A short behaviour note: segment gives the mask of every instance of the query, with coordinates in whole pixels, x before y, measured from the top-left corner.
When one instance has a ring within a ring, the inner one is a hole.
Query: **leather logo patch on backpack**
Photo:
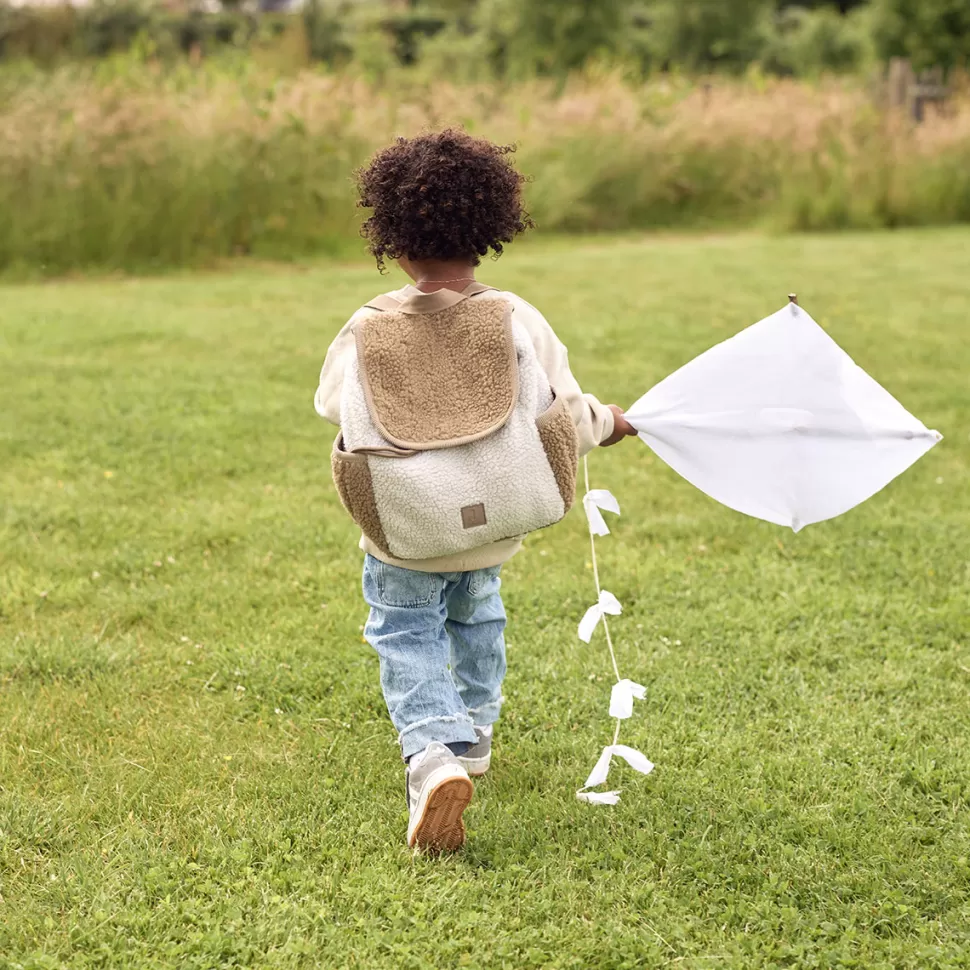
[[[465,530],[486,525],[487,521],[484,504],[479,504],[463,507],[461,510],[462,523]]]

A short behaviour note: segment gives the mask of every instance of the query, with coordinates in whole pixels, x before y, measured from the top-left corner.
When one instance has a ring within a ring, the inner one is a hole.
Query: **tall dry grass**
[[[379,89],[358,79],[306,73],[284,81],[200,71],[160,76],[140,67],[106,79],[67,73],[0,87],[0,267],[59,272],[80,267],[135,268],[193,264],[240,252],[286,258],[316,252],[343,252],[357,243],[351,172],[370,152],[394,136],[446,124],[462,124],[475,133],[520,144],[519,165],[535,179],[529,189],[529,208],[545,231],[574,232],[767,222],[784,229],[820,229],[945,223],[970,220],[970,105],[961,101],[918,128],[876,109],[863,89],[844,84],[813,86],[789,81],[695,85],[659,82],[634,88],[611,76],[573,80],[562,90],[537,82],[510,88],[418,84],[403,76]]]

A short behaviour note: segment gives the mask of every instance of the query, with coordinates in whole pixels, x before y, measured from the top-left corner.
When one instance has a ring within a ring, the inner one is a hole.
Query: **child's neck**
[[[476,265],[464,260],[447,261],[437,260],[401,260],[402,267],[411,278],[418,289],[428,293],[443,289],[449,289],[459,292],[463,291],[475,278]]]

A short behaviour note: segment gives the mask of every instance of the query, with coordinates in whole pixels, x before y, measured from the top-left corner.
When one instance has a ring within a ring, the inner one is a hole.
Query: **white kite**
[[[698,356],[647,392],[624,414],[643,440],[664,462],[709,496],[734,510],[799,531],[802,527],[840,515],[878,492],[943,438],[927,428],[863,371],[791,297],[788,306]],[[617,743],[621,721],[632,714],[633,698],[643,699],[646,688],[620,677],[606,615],[621,613],[615,597],[600,588],[594,538],[609,533],[599,509],[619,513],[619,506],[610,492],[590,490],[587,471],[585,507],[590,527],[594,576],[598,597],[580,625],[580,637],[588,643],[598,623],[603,625],[616,679],[611,696],[610,715],[616,719],[616,731],[577,797],[591,804],[616,804],[619,791],[595,792],[586,790],[605,782],[614,754],[645,775],[654,767],[639,751]]]
[[[929,430],[866,373],[828,335],[805,311],[794,303],[700,355],[647,392],[624,415],[652,450],[678,473],[714,499],[733,509],[799,531],[802,527],[840,515],[875,494],[941,440],[939,432]]]

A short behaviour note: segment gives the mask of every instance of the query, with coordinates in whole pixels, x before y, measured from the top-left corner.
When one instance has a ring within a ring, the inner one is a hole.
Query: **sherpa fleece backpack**
[[[398,560],[421,560],[453,555],[491,542],[524,535],[559,521],[573,504],[579,448],[575,426],[565,401],[555,396],[524,327],[515,321],[511,304],[491,288],[480,285],[463,294],[441,290],[444,308],[433,312],[406,312],[398,300],[384,295],[365,306],[369,311],[355,326],[356,355],[345,372],[340,405],[340,430],[332,455],[333,476],[342,501],[367,538],[381,551]]]

